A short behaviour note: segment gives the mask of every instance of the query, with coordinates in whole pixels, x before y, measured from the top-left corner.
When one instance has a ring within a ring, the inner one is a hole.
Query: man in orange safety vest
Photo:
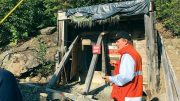
[[[118,52],[119,52],[121,56],[118,62],[115,63],[111,62],[111,64],[115,67],[113,76],[107,76],[103,77],[106,82],[108,82],[112,83],[112,87],[113,85],[111,96],[114,100],[115,101],[141,101],[142,99],[143,86],[142,67],[142,61],[141,57],[137,51],[133,47],[131,38],[128,33],[124,32],[118,32],[120,33],[116,33],[114,37],[116,41],[116,43],[115,43],[118,48]]]

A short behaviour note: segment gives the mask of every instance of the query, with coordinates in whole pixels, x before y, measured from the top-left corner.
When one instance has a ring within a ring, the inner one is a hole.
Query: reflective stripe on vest
[[[142,75],[142,71],[138,71],[134,73],[134,76]]]

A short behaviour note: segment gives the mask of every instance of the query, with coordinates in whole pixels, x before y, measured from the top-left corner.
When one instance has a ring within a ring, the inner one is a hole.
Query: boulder
[[[43,29],[42,29],[38,32],[41,32],[39,33],[45,35],[49,35],[55,32],[56,31],[56,27],[47,27]]]
[[[44,57],[47,63],[49,61],[54,61],[54,57],[56,53],[57,49],[57,44],[56,46],[58,35],[56,31],[55,33],[54,33],[50,35],[39,35],[39,36],[28,41],[19,46],[15,47],[13,47],[10,49],[1,53],[0,56],[0,66],[12,72],[15,76],[19,76],[23,73],[28,72],[28,71],[33,69],[33,68],[37,67],[42,64],[41,63],[39,59],[38,54],[40,54],[41,50],[40,49],[40,43],[44,43],[44,45],[46,48],[46,52]]]

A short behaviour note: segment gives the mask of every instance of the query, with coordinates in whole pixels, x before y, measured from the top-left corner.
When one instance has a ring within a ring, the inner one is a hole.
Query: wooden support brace
[[[79,37],[80,36],[77,36],[68,49],[68,50],[63,57],[59,65],[58,66],[57,70],[55,72],[49,82],[47,86],[47,87],[51,88],[53,85],[54,87],[54,85],[59,78],[60,72],[64,66],[64,65],[67,61],[67,60],[69,57],[71,52]]]
[[[88,93],[90,88],[93,76],[96,63],[97,63],[98,54],[93,54],[93,55],[90,65],[88,73],[86,78],[84,92],[82,93],[87,94]],[[98,37],[98,39],[96,45],[100,45],[102,40],[102,35],[104,35],[103,31]]]

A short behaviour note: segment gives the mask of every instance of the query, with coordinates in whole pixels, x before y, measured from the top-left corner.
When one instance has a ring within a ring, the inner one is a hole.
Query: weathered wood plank
[[[40,93],[40,101],[47,101],[47,96],[49,96],[45,93]]]
[[[106,56],[105,51],[105,46],[104,48],[105,44],[104,39],[102,42],[102,71],[105,75],[106,73],[106,61],[105,54]]]
[[[68,50],[63,57],[59,65],[58,66],[57,70],[55,72],[49,82],[47,86],[48,87],[52,87],[56,82],[59,78],[60,72],[64,65],[67,61],[67,59],[68,59],[73,48],[79,37],[80,36],[77,36],[70,46]]]
[[[148,31],[150,30],[149,25],[150,27],[149,21],[150,17],[149,16],[145,14],[144,17],[145,28],[145,32],[146,46],[147,60],[147,77],[148,81],[147,79],[148,84],[148,88],[150,88],[150,85],[149,85],[151,81],[150,82],[151,78],[150,80],[151,70],[151,58],[150,54],[151,54],[150,48],[149,37],[150,33],[149,35],[150,32]]]
[[[157,39],[157,35],[156,31],[154,27],[155,17],[154,18],[155,14],[154,12],[150,12],[149,15],[145,15],[144,17],[145,23],[145,33],[146,37],[147,51],[147,57],[148,73],[148,89],[149,87],[152,91],[154,93],[158,92],[159,88],[159,84],[160,76],[158,64],[158,56]]]
[[[67,20],[62,20],[58,21],[58,36],[59,34],[58,39],[59,40],[58,43],[60,54],[60,58],[62,58],[66,51],[67,47],[68,34],[67,33]]]
[[[166,49],[165,49],[163,40],[162,35],[161,37],[159,33],[160,39],[159,37],[159,41],[161,48],[162,55],[161,53],[162,64],[164,71],[165,75],[166,89],[167,101],[179,101],[180,99],[180,86],[178,84],[177,79],[173,70],[172,67],[171,63],[167,54]]]
[[[87,94],[89,91],[91,84],[94,72],[95,67],[97,60],[97,59],[99,55],[97,54],[93,54],[93,56],[90,64],[88,73],[86,79],[85,83],[84,94]],[[98,39],[96,45],[100,45],[102,40],[102,36],[104,33],[103,31],[100,35],[99,33]]]
[[[78,52],[77,45],[75,45],[72,51],[72,61],[71,66],[70,79],[72,79],[77,73],[77,68],[78,58],[77,54],[78,56]]]

